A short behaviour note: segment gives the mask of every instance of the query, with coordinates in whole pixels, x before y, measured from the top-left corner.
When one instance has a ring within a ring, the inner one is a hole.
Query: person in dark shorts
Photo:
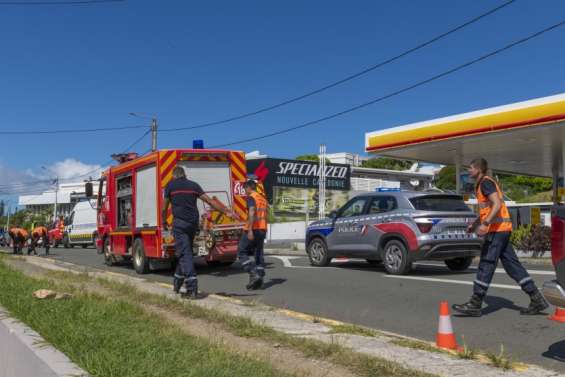
[[[189,298],[197,298],[198,294],[198,283],[193,261],[193,240],[199,228],[199,213],[196,200],[200,199],[216,210],[232,217],[234,216],[233,212],[219,207],[206,195],[199,184],[186,178],[185,170],[182,167],[178,166],[173,169],[173,180],[165,187],[165,201],[162,212],[162,222],[165,229],[169,228],[167,221],[167,212],[170,204],[172,206],[173,222],[172,227],[172,231],[175,241],[175,253],[178,260],[177,266],[174,275],[174,290],[177,294],[184,283],[187,290],[185,296]]]

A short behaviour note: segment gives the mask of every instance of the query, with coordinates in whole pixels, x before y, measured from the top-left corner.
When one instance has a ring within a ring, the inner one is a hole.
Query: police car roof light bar
[[[377,190],[375,191],[379,192],[399,192],[401,191],[400,188],[390,188],[383,187],[375,189]]]

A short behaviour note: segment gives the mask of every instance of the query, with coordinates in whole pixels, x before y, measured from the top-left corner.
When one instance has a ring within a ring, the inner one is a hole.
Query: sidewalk
[[[62,353],[47,343],[39,334],[20,322],[10,317],[9,313],[0,305],[0,377],[88,377],[87,373],[77,366]]]

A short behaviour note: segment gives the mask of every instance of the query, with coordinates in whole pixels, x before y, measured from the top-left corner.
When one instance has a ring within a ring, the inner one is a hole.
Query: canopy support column
[[[456,150],[455,161],[455,165],[456,185],[456,192],[457,194],[461,194],[461,155],[458,150],[457,152]]]

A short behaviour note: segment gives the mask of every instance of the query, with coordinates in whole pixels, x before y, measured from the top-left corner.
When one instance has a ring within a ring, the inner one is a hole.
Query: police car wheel
[[[387,242],[384,248],[383,255],[383,263],[387,273],[395,275],[402,275],[408,273],[411,269],[411,263],[409,259],[407,250],[405,246],[401,241],[396,240],[392,240]]]
[[[316,266],[321,266],[319,267],[328,266],[330,263],[332,258],[330,257],[326,246],[323,240],[319,238],[313,238],[308,245],[308,254],[310,261],[311,265]]]
[[[134,241],[133,250],[133,264],[135,271],[139,274],[145,274],[149,272],[149,258],[147,258],[145,253],[142,239],[138,238]]]
[[[468,269],[472,263],[473,261],[473,257],[460,257],[462,258],[458,258],[446,260],[444,262],[449,269],[453,271],[463,271]]]

